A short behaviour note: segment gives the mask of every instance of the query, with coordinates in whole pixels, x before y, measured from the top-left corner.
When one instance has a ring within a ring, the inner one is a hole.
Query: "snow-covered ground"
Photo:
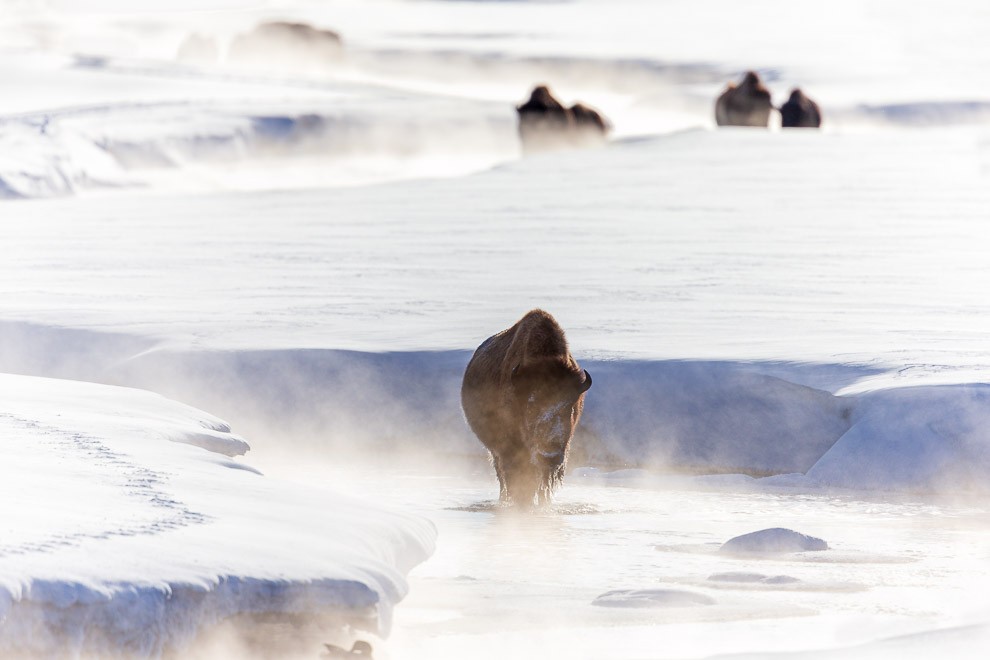
[[[990,242],[990,52],[982,46],[990,9],[959,0],[911,11],[889,0],[840,0],[815,8],[781,0],[507,2],[418,0],[215,1],[135,8],[118,2],[0,1],[0,215],[0,371],[29,376],[1,376],[0,650],[154,655],[223,620],[304,629],[297,642],[350,642],[347,622],[385,634],[410,569],[437,544],[434,556],[412,572],[410,593],[375,657],[704,657],[777,652],[789,657],[929,657],[933,651],[983,658],[988,644],[990,420],[990,276],[984,255]],[[553,312],[594,381],[559,502],[553,511],[520,521],[491,509],[494,480],[458,409],[459,377],[475,345],[537,305]],[[615,124],[613,140],[604,148],[520,158],[513,106],[540,82],[601,109]],[[751,67],[761,73],[779,104],[797,84],[823,105],[826,126],[819,132],[713,130],[712,100],[725,83]],[[340,59],[280,52],[249,62],[229,55],[238,36],[271,19],[303,21],[341,34]],[[730,537],[782,526],[828,541],[825,552],[742,559],[717,552]],[[226,658],[247,651],[222,638],[210,652]]]
[[[277,624],[300,623],[291,651],[320,649],[321,638],[347,628],[385,634],[390,629],[393,606],[406,594],[405,572],[432,553],[435,531],[426,519],[382,511],[368,502],[265,477],[248,462],[234,458],[250,449],[223,421],[197,410],[144,391],[36,377],[0,375],[0,497],[3,503],[3,536],[0,540],[0,655],[36,654],[43,657],[112,656],[154,657],[165,651],[180,652],[222,622],[237,622],[251,644],[261,645]]]

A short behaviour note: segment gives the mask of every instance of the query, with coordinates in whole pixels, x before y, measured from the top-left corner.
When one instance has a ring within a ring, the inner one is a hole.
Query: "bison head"
[[[561,363],[545,363],[518,367],[512,370],[512,388],[518,412],[516,418],[520,423],[519,433],[530,464],[539,468],[541,487],[550,487],[561,475],[569,444],[581,415],[583,405],[584,393],[591,387],[592,379],[589,373]]]

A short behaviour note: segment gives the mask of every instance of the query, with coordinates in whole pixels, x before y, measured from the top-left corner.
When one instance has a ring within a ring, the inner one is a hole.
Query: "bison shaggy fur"
[[[780,109],[782,124],[782,128],[820,128],[822,119],[819,106],[799,89],[795,88],[791,93],[789,99]]]
[[[500,488],[500,501],[524,507],[547,503],[563,475],[570,442],[581,416],[585,394],[592,382],[590,375],[582,369],[570,354],[563,330],[548,312],[533,309],[511,327],[489,338],[477,348],[465,371],[461,394],[463,411],[470,427],[490,453]]]
[[[555,98],[547,86],[541,85],[533,89],[528,100],[516,108],[519,118],[519,133],[524,151],[538,151],[571,147],[590,146],[602,143],[611,129],[611,124],[595,109],[580,103],[567,107]]]
[[[717,126],[738,126],[767,127],[772,106],[771,94],[754,71],[750,71],[745,74],[743,81],[738,85],[730,83],[726,90],[717,98],[715,109]]]
[[[228,54],[228,59],[235,62],[258,65],[267,68],[274,67],[290,67],[294,70],[320,70],[329,63],[334,63],[343,58],[343,45],[340,35],[334,31],[315,27],[306,23],[283,21],[272,21],[259,24],[248,33],[239,35],[232,41]]]

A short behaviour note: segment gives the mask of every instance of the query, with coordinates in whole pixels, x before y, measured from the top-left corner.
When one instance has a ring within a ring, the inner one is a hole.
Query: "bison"
[[[780,109],[783,128],[819,128],[821,124],[821,113],[818,105],[798,88],[794,88],[791,93],[789,99]]]
[[[610,123],[595,109],[580,103],[567,107],[554,97],[547,86],[541,85],[533,89],[528,100],[516,108],[519,118],[519,134],[525,151],[536,151],[569,147],[587,146],[603,142],[611,127]]]
[[[718,126],[740,126],[767,127],[772,106],[770,93],[755,72],[748,71],[739,86],[730,83],[726,90],[717,98],[715,109],[716,121]]]
[[[594,141],[599,141],[606,136],[611,129],[611,125],[598,111],[591,107],[581,103],[576,103],[569,108],[574,123],[574,127],[577,133],[577,138]]]
[[[320,71],[342,59],[344,51],[340,35],[332,30],[317,28],[305,23],[282,21],[263,22],[249,32],[235,37],[230,46],[227,57],[229,61],[268,68],[286,68],[295,71]]]
[[[593,382],[589,373],[581,368],[570,354],[563,330],[549,313],[538,309],[529,312],[513,326],[485,340],[474,353],[465,371],[461,393],[463,411],[472,431],[489,451],[499,483],[500,502],[522,507],[548,503],[555,488],[562,479],[570,442],[582,413],[584,397]]]

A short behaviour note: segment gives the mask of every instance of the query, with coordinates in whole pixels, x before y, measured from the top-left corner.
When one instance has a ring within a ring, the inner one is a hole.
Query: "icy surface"
[[[666,607],[686,607],[704,605],[713,605],[717,602],[709,596],[688,591],[671,589],[644,589],[640,590],[616,590],[607,592],[595,598],[592,605],[603,607],[622,607],[643,608]]]
[[[387,633],[393,605],[406,594],[405,572],[432,552],[434,529],[423,519],[391,513],[316,487],[302,487],[266,477],[249,465],[223,456],[243,453],[248,447],[220,419],[144,391],[30,377],[0,375],[0,498],[3,502],[4,533],[0,543],[0,653],[68,656],[80,653],[149,656],[185,647],[198,634],[232,618],[305,615],[337,627],[349,624]]]
[[[708,581],[718,582],[769,585],[792,585],[801,581],[793,576],[781,575],[770,576],[759,573],[741,572],[725,572],[723,573],[716,573],[708,577]]]
[[[677,485],[654,489],[632,489],[565,479],[553,511],[520,519],[483,505],[494,497],[494,476],[480,469],[468,478],[405,473],[371,480],[359,471],[342,477],[355,488],[372,490],[386,501],[404,502],[429,513],[440,529],[437,553],[413,573],[410,597],[396,610],[396,626],[386,648],[406,658],[464,657],[497,658],[556,654],[577,658],[624,657],[703,658],[718,654],[790,652],[796,657],[825,649],[844,649],[906,634],[947,629],[986,621],[987,601],[980,593],[988,583],[986,508],[982,505],[940,503],[908,498],[865,498],[813,490],[783,492]],[[720,543],[742,529],[759,529],[785,525],[830,540],[830,551],[737,557],[719,552]],[[712,605],[682,607],[600,607],[590,604],[605,592],[656,590],[690,592],[715,600]],[[962,658],[982,658],[985,637],[964,635],[957,643]],[[712,581],[709,576],[734,573],[757,573],[771,579],[765,583]],[[930,653],[939,636],[919,641]],[[871,658],[866,650],[848,657]]]

